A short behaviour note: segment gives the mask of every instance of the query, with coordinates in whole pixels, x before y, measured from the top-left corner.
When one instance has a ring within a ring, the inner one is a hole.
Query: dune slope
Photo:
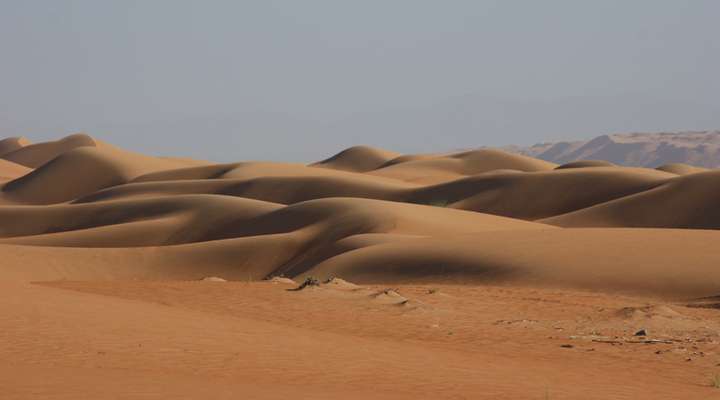
[[[15,151],[21,148],[31,144],[31,143],[27,138],[21,137],[11,137],[0,140],[0,158],[7,154]]]
[[[441,154],[403,155],[358,145],[323,161],[309,165],[273,162],[245,162],[214,165],[185,159],[152,157],[126,151],[82,135],[74,135],[56,142],[30,144],[14,139],[4,141],[7,159],[2,165],[11,179],[3,184],[0,199],[0,243],[8,254],[22,249],[56,259],[73,265],[39,268],[41,275],[67,278],[100,277],[191,279],[210,273],[230,279],[260,279],[271,276],[345,276],[362,281],[425,281],[502,282],[650,292],[657,294],[711,293],[717,283],[710,246],[720,226],[720,216],[715,207],[720,197],[717,171],[668,168],[659,170],[621,167],[598,161],[560,165],[490,149]],[[22,270],[18,259],[5,265],[3,274],[33,275],[32,269]],[[635,264],[654,279],[646,280],[627,271]],[[680,260],[697,260],[691,269]],[[671,276],[678,277],[676,289],[670,286]],[[34,166],[34,170],[14,163],[10,159]],[[642,230],[614,229],[626,227],[655,228]],[[105,267],[90,265],[101,260]],[[612,229],[568,229],[591,227]]]
[[[0,180],[13,180],[25,175],[31,171],[31,169],[27,167],[6,160],[0,159]]]
[[[150,157],[109,147],[80,146],[63,152],[33,171],[8,183],[3,187],[1,196],[7,201],[26,204],[54,204],[73,200],[101,189],[118,185],[128,182],[134,178],[152,171],[171,169],[187,165],[183,162]]]
[[[86,134],[79,133],[71,135],[55,141],[30,144],[22,144],[12,151],[6,153],[1,156],[4,159],[32,168],[36,168],[44,164],[65,152],[76,148],[85,147],[99,147],[105,145]]]
[[[355,172],[365,172],[379,168],[387,162],[400,156],[401,154],[365,146],[354,146],[343,151],[325,160],[312,164],[313,166],[343,170]]]
[[[674,228],[720,229],[720,211],[716,206],[720,200],[720,171],[709,171],[680,176],[652,189],[565,214],[545,219],[542,221],[550,224],[567,227],[651,227]]]

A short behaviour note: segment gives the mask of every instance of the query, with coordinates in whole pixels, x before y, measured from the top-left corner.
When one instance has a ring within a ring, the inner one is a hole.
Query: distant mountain
[[[664,132],[656,133],[635,133],[603,135],[587,141],[540,143],[529,147],[509,146],[503,149],[561,164],[581,160],[605,160],[619,165],[648,167],[653,168],[668,164],[680,163],[709,168],[715,168],[720,167],[720,130],[713,131]]]

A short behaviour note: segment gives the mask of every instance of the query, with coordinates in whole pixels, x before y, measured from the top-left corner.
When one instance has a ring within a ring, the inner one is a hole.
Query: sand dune
[[[709,171],[680,176],[652,189],[566,214],[542,220],[542,222],[567,227],[642,227],[720,229],[720,211],[716,206],[720,198],[720,171]]]
[[[347,149],[327,159],[310,165],[314,166],[344,170],[355,172],[367,172],[379,168],[388,162],[400,156],[401,154],[364,146],[356,146]]]
[[[152,171],[171,169],[186,166],[187,162],[150,157],[113,148],[108,146],[98,147],[82,145],[63,152],[33,171],[5,185],[2,190],[2,200],[27,204],[50,204],[70,201],[104,188],[122,184],[128,182],[134,178]],[[83,142],[78,139],[68,143]],[[34,152],[22,154],[34,155]],[[38,149],[45,150],[44,146]]]
[[[198,193],[227,195],[250,198],[285,204],[291,204],[303,201],[331,197],[354,197],[387,200],[395,200],[403,198],[408,191],[418,186],[409,183],[360,175],[337,174],[333,175],[268,176],[246,179],[204,179],[136,182],[99,191],[88,196],[80,198],[75,202],[85,202],[100,201],[138,196],[178,194],[194,194]]]
[[[0,159],[0,181],[7,180],[13,180],[25,175],[31,171],[31,169],[15,163],[6,160]]]
[[[515,284],[561,288],[583,288],[615,293],[647,294],[669,298],[693,298],[714,295],[720,282],[716,267],[719,261],[715,249],[719,232],[706,230],[619,229],[563,229],[541,230],[526,229],[519,231],[506,230],[437,237],[423,237],[411,235],[358,234],[336,241],[318,241],[311,233],[286,234],[278,233],[173,246],[122,248],[52,247],[0,244],[4,257],[4,279],[23,280],[87,280],[110,279],[197,280],[207,276],[218,276],[232,280],[258,279],[283,274],[300,280],[309,275],[323,278],[341,276],[355,283],[412,283]],[[299,257],[307,252],[311,245],[314,251],[305,259]]]
[[[3,154],[1,158],[32,168],[36,168],[44,164],[65,152],[76,148],[85,147],[104,147],[104,144],[85,134],[80,133],[65,137],[56,141],[31,144],[24,144],[20,146],[13,151]],[[19,143],[23,143],[21,139]]]
[[[126,151],[82,134],[52,142],[32,144],[17,137],[0,141],[0,339],[0,397],[25,399],[28,393],[47,398],[258,398],[384,398],[543,398],[710,398],[709,375],[717,365],[717,297],[720,292],[720,210],[720,172],[674,163],[656,169],[621,167],[602,160],[556,164],[491,149],[431,154],[399,154],[363,146],[349,148],[324,161],[308,164],[257,161],[218,164],[182,158],[154,157]],[[640,328],[651,331],[641,338],[634,335]]]
[[[269,203],[223,196],[189,195],[169,198],[165,197],[147,199],[72,205],[58,205],[42,207],[32,206],[12,206],[0,207],[0,215],[4,222],[0,232],[0,236],[24,243],[50,243],[54,245],[81,246],[86,243],[90,245],[101,237],[118,235],[127,239],[114,242],[103,239],[104,247],[117,247],[168,244],[173,244],[203,240],[210,230],[215,229],[217,223],[244,223],[281,206]],[[131,229],[132,235],[126,235],[127,229]],[[160,236],[158,229],[165,233]],[[65,233],[74,232],[68,237]],[[101,233],[96,229],[102,229]]]
[[[499,231],[490,233],[478,233],[446,237],[418,238],[380,244],[340,254],[318,265],[307,273],[319,277],[342,276],[354,282],[424,282],[429,283],[441,281],[459,283],[519,283],[559,287],[566,286],[608,291],[620,291],[678,297],[701,297],[716,293],[720,280],[716,266],[720,261],[720,253],[713,250],[720,237],[720,232],[694,230],[633,229],[560,229],[550,230]],[[679,267],[682,271],[683,280],[678,280]]]
[[[524,174],[514,171],[499,170],[458,179],[435,185],[423,186],[393,179],[384,179],[363,174],[341,173],[314,176],[298,175],[297,171],[287,171],[287,176],[265,176],[247,179],[203,179],[137,182],[109,188],[79,199],[75,202],[88,202],[137,197],[204,193],[236,196],[284,204],[291,204],[309,200],[332,197],[353,197],[406,202],[454,208],[532,220],[558,215],[650,189],[663,183],[676,175],[647,169],[601,167],[589,169],[571,169]],[[581,191],[574,189],[581,185],[587,189]]]
[[[685,175],[700,172],[708,171],[708,168],[697,167],[690,165],[682,163],[671,163],[669,164],[665,164],[656,168],[658,170],[673,173],[679,175]]]
[[[494,173],[482,174],[417,191],[416,197],[412,200],[427,203],[444,202],[452,207],[530,220],[534,220],[564,213],[650,189],[665,182],[674,175],[651,170],[625,168],[599,167],[597,168],[565,169],[545,172],[525,173],[499,171]]]
[[[299,235],[311,234],[312,239],[329,241],[359,233],[377,233],[430,234],[510,229],[552,229],[550,226],[484,214],[419,205],[363,199],[337,198],[314,200],[285,207],[272,203],[226,196],[200,195],[179,196],[42,207],[24,206],[0,208],[0,216],[4,221],[0,236],[5,237],[0,242],[23,244],[81,247],[117,247],[166,245],[242,237],[295,232]]]
[[[402,162],[394,163],[369,172],[368,174],[419,183],[438,183],[500,169],[508,169],[528,172],[550,170],[557,165],[548,162],[516,154],[512,154],[497,150],[489,149],[474,150],[442,156],[414,158],[407,159]]]
[[[13,152],[32,143],[26,138],[22,137],[11,137],[4,139],[0,140],[0,157],[2,157],[9,153]]]

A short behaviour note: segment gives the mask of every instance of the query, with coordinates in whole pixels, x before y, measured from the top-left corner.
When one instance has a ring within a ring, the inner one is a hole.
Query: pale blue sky
[[[610,132],[720,128],[720,0],[662,0],[430,1],[414,0],[196,1],[164,0],[126,1],[0,0],[0,136],[24,135],[37,142],[82,130],[123,147],[154,154],[191,156],[217,160],[266,159],[313,160],[354,144],[367,144],[405,152],[437,151],[481,146],[588,137]]]

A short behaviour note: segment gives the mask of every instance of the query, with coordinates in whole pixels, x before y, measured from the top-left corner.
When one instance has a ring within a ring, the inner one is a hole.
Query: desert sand
[[[364,146],[353,147],[315,163],[245,162],[218,164],[201,160],[149,156],[122,149],[81,133],[51,142],[33,143],[23,137],[0,140],[0,398],[107,399],[223,398],[394,399],[720,399],[720,250],[720,171],[677,164],[656,168],[623,167],[603,160],[559,164],[492,149],[430,154],[405,154]]]

